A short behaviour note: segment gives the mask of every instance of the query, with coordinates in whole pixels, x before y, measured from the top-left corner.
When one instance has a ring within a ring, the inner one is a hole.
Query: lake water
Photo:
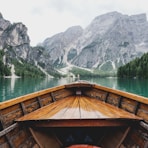
[[[58,79],[40,78],[36,79],[32,78],[11,78],[3,79],[5,78],[0,78],[0,102],[7,100],[24,95],[30,93],[44,89],[51,87],[69,83],[70,83],[76,80],[70,78],[64,78]],[[125,91],[137,94],[143,96],[148,97],[148,79],[145,80],[141,79],[142,80],[136,79],[128,79],[110,78],[86,78],[82,79],[82,78],[80,79],[88,81],[92,83],[96,83],[105,86],[110,87],[115,89],[119,89]]]

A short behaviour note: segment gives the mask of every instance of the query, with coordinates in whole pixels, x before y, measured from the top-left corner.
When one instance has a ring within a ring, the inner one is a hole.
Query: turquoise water
[[[3,79],[5,78],[0,78],[0,102],[7,100],[24,95],[30,93],[44,89],[51,87],[69,83],[75,81],[75,80],[70,78],[52,79],[46,78],[42,79],[24,78],[26,79],[20,78],[11,78]],[[125,91],[148,97],[148,78],[147,80],[129,79],[108,78],[88,78],[82,79],[82,78],[80,79],[88,81],[92,83],[96,83],[105,86],[110,87],[115,89],[119,89]]]

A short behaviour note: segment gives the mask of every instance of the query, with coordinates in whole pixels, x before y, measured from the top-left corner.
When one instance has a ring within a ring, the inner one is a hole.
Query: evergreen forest
[[[145,53],[142,57],[134,59],[134,60],[130,62],[125,65],[118,68],[117,75],[119,77],[123,77],[121,78],[125,77],[138,78],[148,78],[148,53]]]

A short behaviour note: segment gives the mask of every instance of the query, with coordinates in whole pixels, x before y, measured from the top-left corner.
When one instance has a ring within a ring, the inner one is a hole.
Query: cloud
[[[80,25],[85,28],[96,16],[109,12],[114,11],[122,12],[121,13],[130,15],[135,14],[144,13],[148,13],[148,9],[147,0],[112,0],[0,0],[0,10],[3,15],[4,18],[12,22],[22,22],[27,26],[29,35],[31,40],[31,44],[34,45],[55,34],[64,31],[69,27],[76,25]]]

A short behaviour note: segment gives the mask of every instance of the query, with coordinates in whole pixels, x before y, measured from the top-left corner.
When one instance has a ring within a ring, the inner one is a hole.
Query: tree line
[[[1,49],[0,51],[0,76],[9,75],[11,74],[10,69],[7,65],[4,65],[3,60],[4,53]]]
[[[11,76],[11,66],[8,64],[4,64],[3,59],[4,55],[5,55],[7,60],[9,59],[10,62],[11,60],[11,65],[12,63],[15,67],[15,73],[17,76],[24,77],[43,77],[46,75],[43,72],[34,65],[31,64],[25,61],[20,59],[21,62],[19,62],[15,59],[11,57],[7,57],[7,54],[6,56],[3,50],[0,50],[0,74],[1,78],[3,76]]]
[[[120,77],[124,77],[139,78],[148,78],[148,53],[145,53],[141,58],[137,58],[123,66],[119,67],[117,72],[117,76]]]
[[[44,77],[45,75],[42,71],[35,66],[23,60],[21,60],[21,63],[14,59],[13,58],[12,62],[15,66],[15,73],[17,76],[26,77]]]

